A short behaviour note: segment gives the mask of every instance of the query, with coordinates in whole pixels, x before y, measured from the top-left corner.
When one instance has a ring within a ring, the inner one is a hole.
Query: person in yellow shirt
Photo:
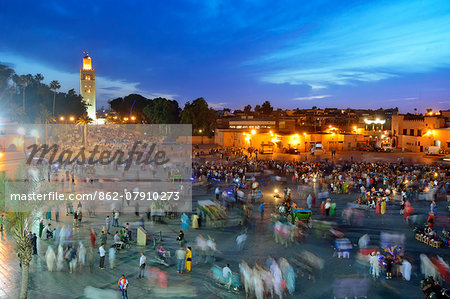
[[[186,252],[186,258],[185,267],[188,272],[191,272],[192,255],[192,252],[191,247],[187,247]]]

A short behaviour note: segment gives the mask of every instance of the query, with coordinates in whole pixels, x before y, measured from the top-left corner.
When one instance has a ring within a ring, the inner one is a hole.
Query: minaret
[[[88,54],[86,50],[86,54],[83,60],[83,65],[80,71],[80,93],[87,105],[87,112],[89,117],[95,121],[96,119],[96,108],[95,85],[95,69],[92,68],[92,61]]]

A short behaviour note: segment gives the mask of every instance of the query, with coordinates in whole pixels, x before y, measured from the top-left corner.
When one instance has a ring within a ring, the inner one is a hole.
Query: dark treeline
[[[81,96],[76,93],[73,88],[67,92],[58,92],[60,85],[58,81],[54,80],[49,85],[42,83],[44,79],[43,75],[39,74],[34,75],[30,74],[22,75],[16,74],[13,69],[5,65],[0,65],[0,113],[4,116],[9,117],[11,121],[17,121],[20,123],[50,123],[59,117],[63,116],[66,118],[72,116],[77,119],[86,112],[86,105]]]
[[[117,122],[119,122],[125,118],[132,116],[136,118],[135,123],[163,124],[192,124],[193,132],[194,135],[206,135],[213,136],[216,117],[216,111],[208,106],[207,102],[203,98],[199,98],[191,102],[187,102],[182,110],[176,100],[170,100],[163,98],[148,99],[139,94],[131,94],[127,96],[109,101],[110,108],[119,115]]]

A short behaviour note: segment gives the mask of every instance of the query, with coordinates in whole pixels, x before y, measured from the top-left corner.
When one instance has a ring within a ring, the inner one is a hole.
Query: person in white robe
[[[411,268],[412,268],[411,264],[408,260],[404,259],[402,260],[401,271],[402,275],[405,280],[409,281],[411,277]]]
[[[56,255],[52,247],[53,246],[48,246],[48,248],[45,255],[46,262],[48,271],[52,272],[55,270],[56,262]]]
[[[62,246],[60,242],[58,249],[56,264],[56,270],[58,271],[62,271],[64,267],[64,251]]]
[[[80,267],[80,269],[85,265],[86,261],[86,249],[81,241],[79,242],[78,255],[78,260]]]

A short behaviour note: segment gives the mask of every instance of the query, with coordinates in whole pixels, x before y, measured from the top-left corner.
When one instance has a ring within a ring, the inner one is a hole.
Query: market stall
[[[208,200],[199,200],[198,203],[198,209],[205,215],[206,225],[215,227],[224,226],[227,219],[227,215],[224,209],[218,204],[214,201]]]

